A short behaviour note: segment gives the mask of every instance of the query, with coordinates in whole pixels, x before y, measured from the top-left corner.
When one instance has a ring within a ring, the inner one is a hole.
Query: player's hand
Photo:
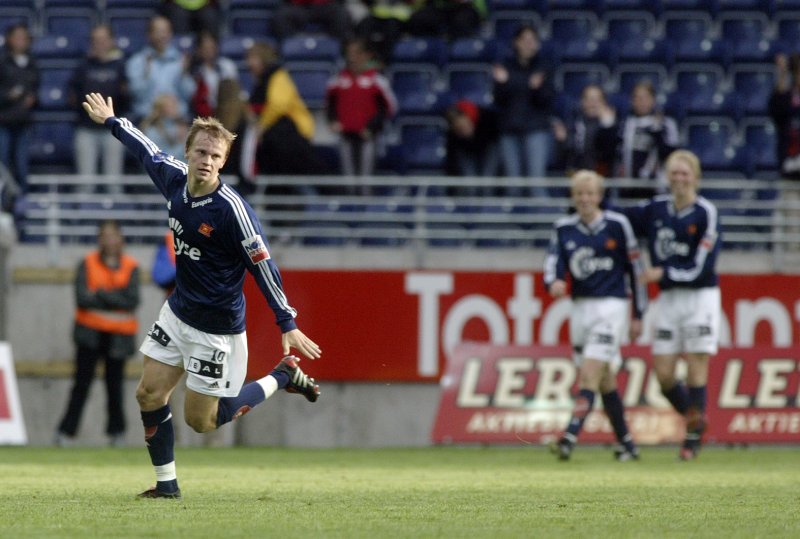
[[[290,355],[290,350],[292,347],[308,359],[317,359],[321,357],[321,350],[319,346],[298,329],[295,329],[282,334],[283,355]]]
[[[103,124],[107,118],[115,116],[114,111],[112,98],[110,97],[104,99],[102,95],[98,93],[90,93],[85,96],[85,100],[82,105],[94,123]]]
[[[567,286],[565,281],[558,279],[553,282],[550,286],[548,290],[551,296],[555,298],[561,297],[565,295],[567,290]]]
[[[630,323],[629,330],[629,334],[630,342],[633,343],[641,336],[642,332],[642,320],[638,319],[632,319]]]
[[[643,284],[654,282],[660,282],[664,274],[664,271],[662,267],[652,267],[644,270],[640,276],[639,280]]]

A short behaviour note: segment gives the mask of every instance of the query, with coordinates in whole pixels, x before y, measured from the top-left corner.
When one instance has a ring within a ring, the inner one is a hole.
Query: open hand
[[[310,359],[318,359],[321,355],[321,350],[319,346],[309,338],[302,333],[298,328],[282,334],[283,355],[290,355],[290,349],[293,348],[306,357]]]
[[[105,98],[99,93],[90,93],[85,96],[85,100],[82,105],[94,123],[102,124],[109,118],[114,116],[113,102],[111,97]]]

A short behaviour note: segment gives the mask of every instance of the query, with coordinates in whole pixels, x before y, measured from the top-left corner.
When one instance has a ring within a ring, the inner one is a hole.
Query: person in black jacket
[[[28,149],[32,116],[32,110],[36,103],[40,76],[35,60],[30,53],[32,40],[28,28],[23,24],[16,24],[7,28],[5,35],[5,48],[0,59],[0,160],[11,172],[19,188],[23,193],[27,191],[27,181],[29,158]]]
[[[452,176],[494,177],[498,172],[498,129],[496,112],[492,109],[481,107],[466,99],[458,101],[447,109],[445,116],[448,123],[446,146],[446,174]],[[483,190],[479,191],[469,190],[464,194],[490,194]]]
[[[550,117],[555,91],[551,78],[550,67],[540,52],[541,45],[537,31],[531,25],[522,25],[517,31],[513,39],[514,57],[504,63],[493,66],[494,89],[494,102],[499,112],[500,145],[501,159],[506,176],[519,177],[524,175],[537,181],[546,175],[551,142],[551,132]],[[535,196],[548,196],[547,190],[534,184],[532,192]]]

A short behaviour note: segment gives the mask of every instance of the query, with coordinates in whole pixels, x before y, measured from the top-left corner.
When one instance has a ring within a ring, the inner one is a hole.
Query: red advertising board
[[[444,370],[446,354],[465,341],[486,342],[498,345],[531,346],[553,346],[566,343],[570,303],[568,299],[551,300],[545,292],[539,272],[417,271],[327,271],[285,270],[282,275],[289,302],[300,312],[297,321],[302,330],[321,345],[324,355],[318,362],[304,362],[304,369],[319,379],[329,381],[438,382]],[[723,307],[721,342],[724,347],[749,348],[753,346],[792,347],[800,342],[800,277],[785,275],[722,275],[721,280]],[[248,331],[250,350],[250,378],[262,376],[276,363],[281,354],[280,335],[270,310],[251,278],[246,283]],[[645,333],[638,344],[646,346],[649,341],[648,323],[645,319]]]
[[[497,346],[481,344],[465,344],[457,347],[450,356],[446,373],[442,379],[442,396],[432,436],[435,443],[544,443],[554,439],[562,432],[571,415],[576,373],[567,346]],[[800,356],[794,349],[759,347],[744,349],[723,348],[710,364],[708,405],[709,427],[705,437],[707,441],[721,443],[800,442],[800,409],[797,404],[800,388]],[[624,349],[625,360],[618,376],[619,390],[626,407],[626,416],[634,438],[641,444],[671,443],[681,441],[684,433],[683,421],[660,394],[646,348],[631,346]],[[614,442],[612,431],[599,402],[584,424],[580,442]]]

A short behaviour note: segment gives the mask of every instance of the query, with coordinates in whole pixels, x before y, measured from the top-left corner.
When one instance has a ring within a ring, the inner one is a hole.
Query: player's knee
[[[159,392],[145,384],[140,383],[137,387],[136,392],[136,399],[141,409],[148,410],[153,409],[161,404],[165,404],[165,399]]]
[[[190,414],[186,414],[185,419],[188,426],[198,433],[204,433],[212,431],[217,428],[216,421],[209,416]]]

